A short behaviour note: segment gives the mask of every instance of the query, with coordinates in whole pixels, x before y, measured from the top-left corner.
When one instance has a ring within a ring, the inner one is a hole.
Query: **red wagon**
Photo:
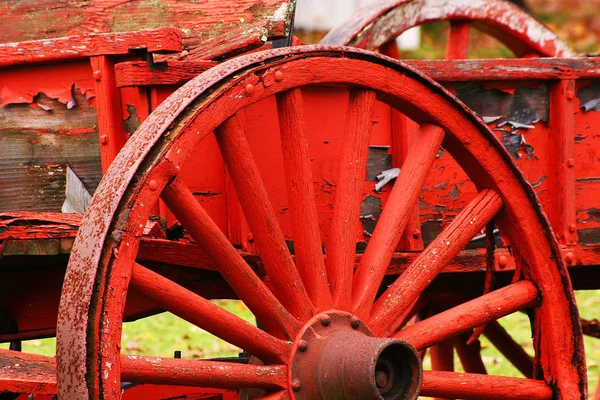
[[[294,2],[274,1],[218,4],[168,1],[156,2],[95,2],[81,6],[61,5],[53,15],[52,34],[44,24],[34,36],[25,36],[25,15],[47,15],[47,4],[6,7],[0,18],[14,26],[20,40],[50,35],[67,38],[5,44],[0,55],[2,90],[2,174],[2,262],[1,341],[12,342],[12,350],[0,350],[0,389],[6,392],[65,398],[193,398],[400,399],[421,396],[469,399],[581,399],[587,396],[582,331],[572,289],[597,288],[599,222],[596,214],[600,109],[600,58],[576,58],[542,26],[501,2],[484,11],[450,0],[436,18],[454,19],[448,58],[464,57],[464,36],[470,23],[499,38],[521,58],[506,60],[449,60],[401,63],[369,51],[377,49],[392,55],[389,43],[407,26],[431,21],[427,1],[390,2],[327,36],[331,45],[286,47],[251,53],[269,39],[288,36]],[[246,351],[237,359],[197,360],[120,354],[122,323],[167,310]],[[525,375],[521,378],[488,375],[477,343],[482,333]],[[535,356],[531,358],[496,320],[522,310],[529,318]],[[57,334],[57,359],[18,352],[21,340]],[[258,326],[246,322],[208,300],[221,298],[241,299],[257,318]],[[455,348],[465,372],[450,371]],[[429,348],[433,369],[423,371],[421,358]],[[87,209],[86,217],[60,213],[60,209]],[[124,27],[157,27],[117,34]],[[88,209],[87,190],[95,192]]]

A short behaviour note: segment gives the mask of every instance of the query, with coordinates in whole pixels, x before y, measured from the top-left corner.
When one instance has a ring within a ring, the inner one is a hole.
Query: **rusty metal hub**
[[[399,339],[375,338],[363,322],[351,314],[336,311],[319,314],[309,321],[302,332],[298,335],[290,369],[291,388],[296,399],[358,399],[362,400],[377,399],[417,399],[422,379],[422,368],[420,359],[415,349],[408,343]]]

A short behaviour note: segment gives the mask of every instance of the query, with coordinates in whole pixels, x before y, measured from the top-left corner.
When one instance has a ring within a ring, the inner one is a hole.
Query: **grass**
[[[169,313],[158,315],[125,324],[122,339],[122,350],[128,354],[173,357],[174,351],[181,350],[183,358],[194,359],[220,357],[236,357],[240,353],[240,349],[215,337],[207,332],[188,323]],[[489,374],[520,377],[520,373],[483,337],[482,342],[482,357]],[[528,317],[521,313],[517,313],[504,318],[499,321],[505,329],[510,332],[514,339],[533,355],[531,334]],[[588,369],[588,379],[591,398],[598,382],[600,371],[600,340],[586,337],[585,344]],[[598,318],[600,307],[600,291],[578,291],[576,295],[579,309],[583,318],[588,319]],[[51,356],[55,355],[55,338],[39,340],[32,340],[23,343],[23,351]],[[254,323],[254,317],[242,302],[222,300],[214,302],[249,322]],[[424,361],[424,368],[429,369],[431,364],[428,355]],[[455,370],[462,371],[460,364],[455,360]],[[7,349],[7,344],[1,346]]]

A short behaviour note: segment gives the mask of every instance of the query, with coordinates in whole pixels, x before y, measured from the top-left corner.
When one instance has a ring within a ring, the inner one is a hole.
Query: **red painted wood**
[[[309,152],[305,134],[302,94],[300,88],[277,95],[277,102],[281,135],[282,153],[286,177],[286,184],[292,223],[296,266],[312,302],[318,310],[326,310],[332,307],[332,299],[328,284],[320,234]]]
[[[430,348],[431,366],[433,371],[439,371],[454,372],[454,348],[452,339],[438,343]],[[442,400],[447,399],[438,397],[434,400]]]
[[[282,365],[276,366],[265,366],[211,361],[162,358],[141,356],[123,355],[121,359],[121,379],[126,382],[159,384],[166,385],[185,385],[202,387],[234,389],[245,388],[253,388],[274,389],[286,387],[288,377],[287,367]]]
[[[175,28],[161,28],[159,29],[145,29],[141,31],[98,34],[93,33],[82,35],[23,42],[0,44],[0,67],[7,67],[26,64],[53,62],[85,58],[104,55],[122,55],[127,54],[133,50],[139,50],[143,49],[151,53],[178,52],[183,49],[181,33]]]
[[[233,117],[226,121],[216,130],[215,134],[229,173],[235,186],[238,198],[257,244],[264,265],[277,296],[286,308],[295,316],[305,321],[309,319],[312,314],[313,307],[290,254],[281,231],[274,211],[254,160],[246,138],[244,116],[240,114]]]
[[[446,46],[446,59],[464,59],[468,58],[469,38],[469,32],[471,27],[471,23],[458,20],[456,21],[451,21]]]
[[[289,314],[277,299],[269,290],[235,249],[222,232],[194,197],[185,184],[177,178],[162,192],[162,199],[195,241],[204,251],[225,279],[268,331],[275,332],[292,340],[301,326],[297,320]]]
[[[577,232],[569,228],[576,223],[576,205],[574,157],[575,128],[574,121],[574,115],[577,111],[575,98],[576,90],[574,80],[562,80],[552,85],[550,92],[550,126],[552,138],[548,168],[549,188],[551,192],[550,196],[551,200],[549,205],[546,209],[554,230],[561,244],[573,244],[577,242]]]
[[[527,378],[533,377],[534,366],[532,357],[515,341],[497,321],[492,321],[485,327],[484,334],[497,349]]]
[[[419,126],[395,108],[391,108],[391,142],[392,164],[393,168],[401,168],[409,152],[409,150],[416,136]],[[397,250],[423,250],[424,247],[421,232],[420,210],[418,202],[416,202],[412,213],[412,217],[403,231]],[[395,39],[381,46],[379,50],[383,54],[398,60],[401,58],[399,52],[398,46]]]
[[[381,282],[398,244],[402,233],[413,215],[412,213],[420,192],[431,169],[444,137],[444,129],[434,125],[421,125],[415,140],[415,145],[408,154],[382,213],[375,230],[354,277],[353,284],[353,294],[354,312],[360,315],[367,315],[378,291]],[[417,298],[411,298],[410,303]]]
[[[170,85],[181,85],[193,77],[215,66],[217,62],[208,60],[184,61],[169,60],[159,64],[160,68],[150,68],[147,62],[143,61],[129,61],[121,62],[115,65],[116,82],[118,87],[139,86]]]
[[[437,81],[444,82],[467,81],[513,81],[536,80],[573,79],[600,79],[600,57],[587,57],[585,58],[538,58],[483,60],[402,60],[408,65],[426,74]],[[165,85],[174,82],[184,83],[196,77],[198,72],[206,70],[207,64],[214,62],[205,60],[175,61],[168,60],[167,65],[169,66],[166,72],[154,71],[150,74],[146,66],[136,62],[126,62],[117,64],[117,70],[118,84],[124,86],[137,82],[141,85],[149,84],[156,85]]]
[[[49,213],[43,213],[23,211],[16,212],[0,213],[0,240],[11,239],[24,239],[71,238],[75,237],[78,228],[81,222],[81,215],[75,214]]]
[[[329,241],[326,246],[327,256],[326,267],[335,305],[342,309],[348,309],[350,305],[352,285],[353,261],[356,250],[356,236],[360,223],[360,212],[362,197],[362,187],[365,176],[369,142],[372,126],[372,119],[375,101],[375,92],[362,90],[351,91],[346,119],[343,144],[340,165],[340,172],[337,185],[333,216]]]
[[[427,306],[428,302],[425,296],[421,296],[411,304],[398,318],[390,327],[383,336],[386,337],[390,337],[395,333],[400,330],[419,313]]]
[[[93,72],[98,79],[95,78],[96,103],[98,119],[98,132],[100,140],[100,155],[102,163],[102,170],[105,172],[123,146],[127,139],[123,119],[120,92],[116,85],[114,70],[114,61],[110,58],[106,56],[95,56],[90,58],[90,60]]]
[[[495,216],[503,205],[503,201],[497,193],[491,190],[483,190],[428,247],[406,271],[392,284],[375,304],[371,313],[369,325],[376,334],[383,334],[394,321],[394,316],[406,309],[410,303],[416,299],[428,285],[461,249]]]
[[[270,39],[284,36],[293,8],[289,1],[281,0],[252,0],[205,2],[198,2],[194,0],[162,0],[158,3],[148,3],[144,0],[133,0],[125,2],[118,0],[108,0],[83,4],[66,1],[42,0],[34,2],[18,0],[13,2],[0,5],[0,25],[11,27],[0,34],[0,43],[40,39],[97,32],[119,32],[125,30],[137,30],[152,26],[166,26],[178,28],[182,31],[185,45],[189,47],[209,37],[217,37],[236,28],[248,28],[247,37],[253,33],[265,35]]]
[[[466,332],[476,327],[495,320],[519,310],[535,305],[539,295],[537,288],[530,281],[521,281],[455,307],[430,317],[399,332],[394,336],[409,341],[415,348],[420,349],[433,345],[458,334]]]
[[[455,349],[465,372],[470,373],[483,374],[487,374],[487,371],[481,355],[481,344],[479,340],[476,340],[469,344],[466,343],[470,338],[468,334],[464,334],[455,339]]]
[[[239,400],[239,396],[236,391],[224,389],[191,388],[186,386],[161,385],[143,384],[136,384],[135,386],[131,386],[124,390],[121,399],[124,400],[136,400],[140,399],[149,400],[162,400],[176,398],[188,398],[196,400]],[[27,400],[25,399],[17,399],[20,400]]]
[[[392,121],[392,166],[396,168],[401,168],[408,155],[413,144],[420,126],[396,109],[391,109]],[[421,232],[421,223],[419,203],[417,200],[411,213],[412,216],[403,231],[397,250],[419,251],[424,249],[423,239]]]
[[[437,81],[447,82],[460,81],[512,81],[535,80],[570,79],[599,79],[600,73],[598,67],[600,63],[600,57],[590,57],[588,58],[537,58],[515,59],[479,60],[409,60],[403,61],[412,67],[425,73]]]
[[[37,395],[50,394],[56,394],[57,389],[56,384],[56,366],[54,358],[15,351],[0,349],[0,385],[0,392],[4,392],[25,393]]]
[[[137,292],[148,298],[158,306],[203,329],[247,351],[266,361],[280,361],[286,358],[289,351],[289,344],[279,340],[205,299],[150,270],[136,263],[133,269],[130,286]]]
[[[420,395],[429,397],[440,396],[448,396],[468,400],[504,400],[508,399],[521,400],[549,400],[554,398],[552,389],[544,381],[528,379],[463,373],[454,373],[431,371],[423,371],[423,384]]]

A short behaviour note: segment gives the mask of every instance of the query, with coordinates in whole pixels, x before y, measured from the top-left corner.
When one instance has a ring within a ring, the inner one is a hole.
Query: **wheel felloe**
[[[325,400],[344,399],[376,400],[381,399],[392,400],[416,399],[420,390],[422,378],[421,362],[415,349],[404,340],[375,338],[364,324],[357,324],[357,318],[348,314],[330,313],[317,316],[307,324],[298,341],[297,349],[292,360],[290,379],[290,385],[294,397],[298,400],[320,398]],[[325,325],[324,320],[330,322]]]

